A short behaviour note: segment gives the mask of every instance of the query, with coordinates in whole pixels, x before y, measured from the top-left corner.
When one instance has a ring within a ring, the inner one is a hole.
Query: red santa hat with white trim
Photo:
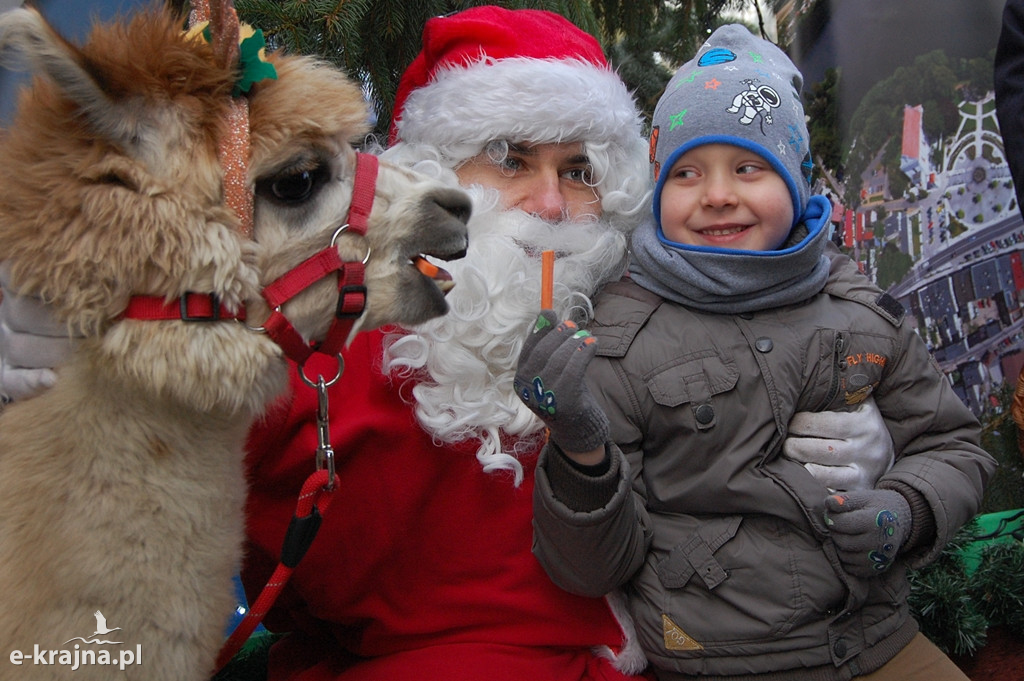
[[[493,6],[481,6],[426,21],[422,50],[403,75],[398,85],[389,142],[428,145],[440,149],[443,156],[456,163],[476,155],[491,141],[546,143],[579,141],[586,143],[589,153],[603,149],[608,155],[606,163],[595,163],[595,176],[603,199],[626,191],[635,200],[619,204],[634,204],[648,181],[647,143],[643,140],[643,121],[629,89],[609,66],[598,41],[558,14],[541,10],[510,10]]]

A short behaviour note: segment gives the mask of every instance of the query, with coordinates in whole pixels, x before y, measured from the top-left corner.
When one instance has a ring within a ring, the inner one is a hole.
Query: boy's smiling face
[[[779,248],[789,235],[794,222],[794,213],[791,195],[784,180],[762,156],[737,146],[716,143],[698,146],[685,152],[667,171],[660,197],[661,230],[667,239],[685,245],[756,251],[770,251]]]

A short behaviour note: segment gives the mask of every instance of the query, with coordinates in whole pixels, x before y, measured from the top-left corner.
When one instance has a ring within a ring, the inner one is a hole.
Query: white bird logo
[[[108,628],[107,625],[106,620],[101,611],[97,610],[94,614],[96,621],[96,630],[92,635],[94,636],[107,634],[121,629],[120,627]]]
[[[96,621],[96,630],[88,639],[80,637],[75,637],[65,642],[65,645],[75,640],[79,640],[86,644],[120,644],[120,641],[102,640],[96,637],[109,634],[122,628],[118,627],[108,628],[105,617],[98,609],[94,614]]]

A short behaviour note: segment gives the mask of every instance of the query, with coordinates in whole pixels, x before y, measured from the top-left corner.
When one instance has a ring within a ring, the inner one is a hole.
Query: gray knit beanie
[[[793,200],[795,225],[803,214],[809,197],[812,163],[809,151],[809,138],[801,101],[802,75],[789,58],[774,44],[756,37],[743,25],[733,24],[720,27],[711,35],[692,60],[683,65],[668,84],[654,111],[650,155],[656,182],[653,203],[654,215],[660,229],[660,200],[664,179],[659,171],[669,169],[681,155],[693,147],[713,143],[728,143],[748,149],[765,158],[786,182]]]

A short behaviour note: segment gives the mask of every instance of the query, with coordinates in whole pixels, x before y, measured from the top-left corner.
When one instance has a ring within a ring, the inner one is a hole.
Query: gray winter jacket
[[[875,289],[848,259],[832,249],[830,278],[823,292],[800,304],[739,315],[704,314],[664,300],[626,280],[608,286],[599,298],[591,330],[599,341],[599,354],[588,370],[588,384],[611,420],[612,467],[604,476],[586,476],[549,444],[539,461],[535,494],[535,554],[557,584],[573,592],[596,596],[624,587],[642,646],[661,679],[704,677],[833,681],[871,672],[892,658],[918,631],[908,611],[906,570],[936,558],[955,531],[976,513],[994,460],[979,447],[979,424],[952,389],[894,300]],[[894,441],[897,461],[877,486],[899,489],[911,502],[915,524],[929,529],[885,574],[867,580],[849,576],[841,568],[823,519],[826,490],[800,464],[779,455],[788,423],[796,411],[842,410],[869,396],[875,399]]]

